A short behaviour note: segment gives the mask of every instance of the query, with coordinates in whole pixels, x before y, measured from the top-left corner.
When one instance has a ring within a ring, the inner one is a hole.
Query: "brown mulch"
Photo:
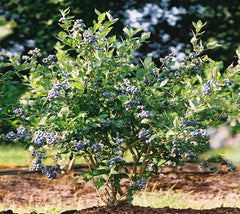
[[[38,205],[54,205],[64,207],[70,207],[63,214],[83,213],[81,214],[92,213],[117,213],[121,214],[142,213],[163,213],[189,213],[193,214],[198,213],[240,213],[240,209],[236,208],[224,207],[229,203],[234,202],[239,202],[240,207],[240,175],[238,169],[231,172],[224,172],[220,174],[215,174],[201,171],[196,165],[188,165],[181,171],[176,171],[171,169],[165,168],[160,175],[153,177],[149,183],[148,188],[150,192],[153,188],[157,190],[161,189],[163,193],[172,189],[176,191],[180,190],[184,193],[189,193],[186,200],[191,200],[197,202],[203,202],[210,205],[214,201],[218,201],[219,208],[205,210],[205,209],[198,210],[190,209],[175,209],[167,207],[161,208],[142,207],[130,205],[120,205],[116,207],[105,206],[96,193],[94,187],[91,182],[87,183],[80,179],[77,183],[73,183],[73,179],[79,176],[75,171],[69,174],[59,174],[56,180],[51,181],[39,173],[0,176],[0,210],[3,204],[6,211],[0,211],[0,214],[7,213],[15,213],[10,205],[21,206],[31,204],[31,206]],[[0,171],[3,170],[0,165]],[[6,207],[10,209],[7,211]]]
[[[99,207],[94,207],[82,210],[81,211],[73,210],[63,212],[60,214],[111,214],[115,213],[124,214],[179,214],[217,214],[238,214],[240,213],[240,209],[238,208],[218,208],[214,209],[196,210],[190,208],[186,209],[175,209],[167,207],[163,208],[158,208],[144,207],[129,205],[120,205],[122,206],[112,207],[105,207],[107,206]]]

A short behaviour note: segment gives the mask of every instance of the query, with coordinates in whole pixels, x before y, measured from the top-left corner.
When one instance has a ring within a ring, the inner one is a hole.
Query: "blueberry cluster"
[[[36,133],[35,131],[35,134],[32,140],[33,141],[35,145],[40,146],[42,146],[46,144],[45,132],[41,131],[37,131]]]
[[[131,182],[130,185],[131,188],[140,189],[145,189],[146,185],[148,181],[144,179],[140,179],[136,182]]]
[[[173,141],[172,144],[171,153],[175,155],[179,155],[182,156],[184,151],[183,149],[185,145],[182,141]]]
[[[23,114],[23,109],[21,108],[16,108],[18,109],[14,109],[13,112],[15,115],[19,116]]]
[[[58,138],[56,134],[48,132],[49,131],[37,131],[37,133],[36,131],[32,140],[34,144],[38,146],[42,146],[46,145],[46,143],[52,146],[55,146],[57,143],[59,138]]]
[[[42,163],[42,158],[44,157],[39,156],[35,156],[37,157],[33,160],[32,165],[32,170],[35,171],[40,171],[44,169],[44,167]]]
[[[226,79],[225,82],[226,85],[231,86],[233,81],[230,79]]]
[[[7,133],[6,136],[8,139],[16,139],[17,137],[17,135],[12,131],[11,131]]]
[[[187,150],[184,155],[185,155],[185,158],[192,162],[196,162],[197,161],[197,157],[199,157],[190,150]]]
[[[189,59],[192,59],[196,57],[196,54],[193,52],[192,51],[189,55]]]
[[[21,126],[22,127],[18,127],[17,130],[17,136],[21,141],[21,139],[25,139],[27,135],[27,129],[25,127]]]
[[[145,145],[152,145],[153,143],[154,142],[150,139],[147,140],[143,142]]]
[[[60,165],[58,164],[54,165],[56,166],[51,167],[47,167],[42,164],[42,159],[45,159],[46,157],[47,156],[43,155],[36,151],[33,151],[32,154],[32,156],[35,156],[35,159],[33,160],[31,170],[36,171],[40,171],[50,179],[52,180],[56,178],[57,175],[55,171],[61,170],[60,169]]]
[[[111,123],[109,118],[108,117],[105,121],[105,122],[100,123],[100,126],[103,127],[109,127]]]
[[[120,89],[122,90],[122,94],[136,94],[141,92],[139,91],[138,87],[129,85],[130,86],[128,86],[125,88]]]
[[[54,84],[52,88],[48,93],[48,100],[53,100],[61,95],[63,91],[64,87],[64,85],[57,83],[59,84]]]
[[[59,139],[54,133],[50,133],[46,132],[45,135],[46,140],[47,144],[51,145],[53,147],[56,145]]]
[[[201,126],[201,125],[198,121],[194,120],[190,121],[186,120],[183,120],[180,125],[182,127],[193,126],[194,127]]]
[[[73,25],[73,29],[80,32],[83,32],[85,27],[87,26],[85,25],[83,20],[82,19],[78,19],[76,20],[75,20]]]
[[[77,151],[84,150],[85,148],[85,146],[82,140],[79,141],[75,143],[75,147]]]
[[[150,134],[147,130],[143,129],[138,133],[138,138],[140,139],[141,138],[145,138]]]
[[[122,138],[118,139],[120,138],[113,138],[114,142],[114,146],[117,147],[123,143],[124,139]]]
[[[98,143],[95,143],[91,145],[91,150],[94,152],[100,152],[102,150],[102,146]]]
[[[205,95],[208,95],[212,93],[211,87],[209,83],[205,83],[201,88],[201,92]]]
[[[94,43],[96,40],[96,36],[92,35],[87,31],[84,31],[83,34],[83,40],[88,43]]]
[[[220,117],[219,120],[222,121],[227,121],[228,117],[227,115],[224,115]]]
[[[131,100],[126,103],[126,104],[130,106],[134,106],[138,105],[138,100],[136,99],[131,99]]]
[[[56,179],[57,175],[57,174],[52,168],[44,167],[46,168],[42,169],[42,173],[48,177],[48,178],[52,180],[55,179]]]
[[[43,63],[46,63],[44,64],[48,63],[52,63],[56,61],[56,56],[54,55],[49,55],[49,56],[43,59]]]
[[[152,69],[149,73],[144,76],[144,80],[143,82],[147,85],[152,85],[156,83],[157,82],[162,82],[163,80],[163,78],[156,73],[155,73]]]
[[[26,138],[27,134],[27,129],[24,127],[22,126],[17,128],[17,133],[16,133],[12,131],[8,132],[6,135],[7,138],[10,139],[14,139],[19,138],[17,139],[22,140]]]
[[[121,163],[125,161],[123,157],[117,156],[114,157],[109,160],[110,167],[111,166],[112,166],[118,163]]]
[[[138,112],[138,117],[141,118],[148,118],[150,116],[150,112],[148,111],[142,110],[139,114]]]
[[[104,98],[109,99],[111,97],[111,93],[109,92],[103,92],[103,94],[102,94]]]
[[[63,70],[60,70],[56,72],[59,74],[57,75],[61,77],[62,76],[66,78],[70,77],[70,76],[68,72]]]
[[[209,138],[209,134],[208,134],[207,130],[201,129],[195,129],[194,131],[190,132],[189,133],[190,138],[191,137],[198,138]]]
[[[30,61],[36,61],[38,57],[41,57],[42,56],[42,52],[41,54],[40,49],[36,48],[33,50],[29,50],[28,54],[31,56],[23,55],[22,58],[23,60]]]
[[[174,73],[175,77],[181,77],[181,74],[177,71]]]
[[[160,61],[164,63],[168,63],[170,61],[177,56],[175,55],[177,54],[171,53],[169,55],[163,58],[160,58]]]

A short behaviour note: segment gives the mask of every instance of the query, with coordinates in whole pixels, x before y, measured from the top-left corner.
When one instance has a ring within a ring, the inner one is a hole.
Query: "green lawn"
[[[4,145],[0,145],[0,165],[9,166],[28,166],[30,162],[30,160],[29,151],[18,145],[8,144],[10,145],[2,144]],[[222,154],[225,158],[229,160],[235,164],[240,164],[240,146],[236,146],[231,148],[223,149],[216,151],[213,152]],[[77,159],[74,164],[80,164],[85,163],[83,159]],[[46,160],[46,164],[51,164],[51,160],[49,159],[50,160]]]
[[[4,145],[0,145],[0,165],[5,166],[29,166],[29,165],[31,162],[30,152],[19,145],[14,145],[8,144],[10,145],[2,144]],[[52,165],[52,159],[48,158],[50,159],[43,160],[46,165]],[[75,164],[81,164],[85,163],[83,159],[76,159]]]
[[[9,166],[28,166],[29,162],[29,151],[18,145],[14,145],[8,144],[10,145],[2,144],[4,145],[0,145],[0,165]]]

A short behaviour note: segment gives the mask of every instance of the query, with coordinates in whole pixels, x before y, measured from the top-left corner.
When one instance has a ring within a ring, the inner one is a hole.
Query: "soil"
[[[237,202],[239,207],[240,197],[240,174],[238,168],[234,171],[229,172],[225,171],[217,174],[211,173],[207,171],[203,172],[197,165],[189,164],[182,169],[182,171],[164,168],[160,174],[152,178],[148,185],[147,191],[157,190],[161,190],[163,194],[171,189],[177,192],[187,193],[186,200],[195,201],[196,203],[220,205],[211,209],[176,209],[168,207],[160,208],[143,207],[130,205],[120,205],[116,207],[105,206],[98,196],[92,183],[86,182],[81,179],[76,183],[73,182],[73,179],[78,177],[79,173],[73,172],[66,174],[59,174],[56,180],[51,181],[39,173],[34,173],[11,175],[6,175],[0,176],[0,208],[3,204],[5,211],[0,212],[0,214],[9,214],[15,212],[11,208],[14,203],[15,206],[24,206],[29,205],[34,206],[40,205],[44,206],[53,205],[64,207],[70,207],[61,214],[75,214],[79,213],[84,214],[89,213],[100,214],[104,213],[108,214],[117,213],[121,214],[146,213],[159,213],[163,214],[167,213],[171,214],[184,213],[198,214],[203,213],[215,214],[220,213],[240,213],[240,209],[235,207],[226,207],[229,203]],[[0,166],[0,171],[7,170],[11,170],[8,168],[4,168]]]

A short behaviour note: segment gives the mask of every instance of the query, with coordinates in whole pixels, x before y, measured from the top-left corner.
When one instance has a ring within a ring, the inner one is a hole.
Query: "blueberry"
[[[227,121],[228,117],[229,116],[225,115],[223,116],[222,116],[218,119],[221,121]]]
[[[205,83],[201,88],[201,92],[205,95],[208,95],[212,93],[211,87],[210,87],[209,83]]]
[[[12,131],[11,131],[7,133],[6,136],[8,139],[16,139],[17,135]]]
[[[226,79],[225,82],[226,85],[231,86],[232,84],[232,80],[230,79]]]
[[[91,146],[91,150],[94,152],[100,152],[102,150],[102,146],[100,144],[96,143],[95,143]]]
[[[75,144],[75,146],[76,150],[81,151],[79,150],[84,150],[84,144],[81,140],[79,141]]]

